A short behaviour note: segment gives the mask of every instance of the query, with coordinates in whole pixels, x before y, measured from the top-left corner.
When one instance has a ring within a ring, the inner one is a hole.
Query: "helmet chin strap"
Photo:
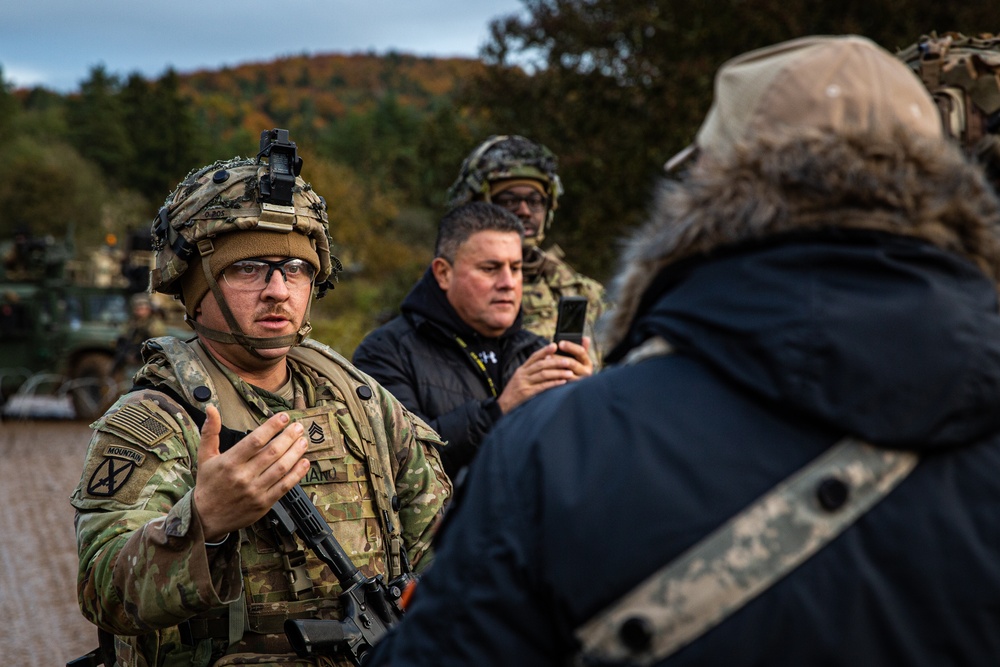
[[[255,337],[244,334],[228,305],[220,286],[212,274],[209,261],[210,255],[203,255],[201,264],[205,277],[230,330],[226,332],[206,327],[185,314],[185,320],[198,334],[216,342],[240,345],[252,355],[260,359],[266,359],[256,350],[298,346],[308,335],[312,329],[309,319],[311,311],[311,293],[307,305],[303,322],[296,333],[275,337]]]
[[[522,245],[528,247],[539,247],[544,238],[544,223],[539,229],[535,236],[530,237],[526,236],[524,237]]]

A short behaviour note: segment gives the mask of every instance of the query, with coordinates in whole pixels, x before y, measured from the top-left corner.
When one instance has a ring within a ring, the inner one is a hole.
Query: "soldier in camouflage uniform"
[[[541,247],[546,231],[552,223],[562,187],[557,171],[557,158],[548,148],[517,135],[496,135],[490,137],[471,152],[462,164],[458,178],[448,191],[448,209],[452,210],[469,201],[488,201],[510,210],[520,218],[524,226],[522,315],[524,328],[552,341],[555,332],[558,300],[562,296],[585,296],[588,300],[586,335],[591,338],[590,354],[595,368],[599,367],[600,355],[594,336],[595,323],[605,309],[605,291],[600,283],[577,272],[563,260],[564,252],[556,245],[544,251]]]
[[[960,144],[985,170],[995,189],[1000,193],[1000,38],[987,33],[971,37],[953,31],[939,36],[935,33],[923,36],[915,43],[897,53],[898,57],[910,66],[921,79],[933,96],[938,108],[946,135]]]
[[[298,482],[325,517],[347,554],[366,576],[396,576],[410,567],[422,571],[431,561],[430,538],[452,489],[435,450],[440,438],[379,385],[329,348],[308,338],[310,300],[328,289],[340,263],[331,254],[325,202],[296,174],[287,177],[287,198],[281,201],[269,165],[260,158],[219,162],[192,172],[168,198],[152,226],[157,264],[151,276],[151,290],[180,296],[197,337],[187,341],[162,336],[147,343],[136,386],[96,422],[80,483],[73,494],[80,562],[78,594],[84,616],[113,635],[118,666],[297,665],[350,664],[344,660],[296,658],[282,631],[285,618],[339,619],[338,584],[328,568],[292,536],[263,519],[267,510]],[[220,441],[233,445],[220,454]]]

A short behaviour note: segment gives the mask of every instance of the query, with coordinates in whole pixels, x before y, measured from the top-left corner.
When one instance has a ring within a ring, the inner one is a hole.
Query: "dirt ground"
[[[96,629],[82,617],[77,606],[75,589],[77,562],[72,508],[68,498],[79,479],[90,432],[85,421],[13,421],[0,421],[0,652],[4,665],[62,665],[96,647]]]

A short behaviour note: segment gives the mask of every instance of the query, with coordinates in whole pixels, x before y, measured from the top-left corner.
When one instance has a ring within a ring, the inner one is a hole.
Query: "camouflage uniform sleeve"
[[[417,572],[424,570],[434,560],[431,543],[435,530],[441,519],[445,507],[452,494],[452,485],[443,468],[438,450],[444,443],[435,431],[418,417],[410,412],[385,389],[371,379],[372,386],[376,388],[382,407],[392,462],[396,491],[399,501],[399,515],[403,540],[411,563]]]
[[[78,596],[82,612],[90,621],[116,634],[132,635],[175,625],[197,613],[221,605],[239,596],[242,585],[237,540],[232,535],[221,547],[207,547],[193,504],[194,469],[200,432],[171,400],[156,391],[140,391],[124,396],[92,427],[95,431],[87,453],[84,471],[70,501],[77,511],[75,520],[79,555]]]
[[[600,319],[608,309],[607,295],[604,286],[595,280],[578,273],[580,281],[580,294],[588,299],[588,305],[586,331],[591,340],[590,356],[594,364],[595,372],[599,370],[603,363],[603,353],[598,344],[598,323]]]

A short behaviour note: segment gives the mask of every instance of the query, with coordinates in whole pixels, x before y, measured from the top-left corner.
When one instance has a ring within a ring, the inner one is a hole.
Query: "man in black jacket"
[[[434,261],[403,302],[401,315],[369,334],[361,343],[352,358],[356,366],[374,377],[410,410],[427,421],[448,444],[441,450],[445,471],[453,477],[472,460],[486,434],[501,416],[542,391],[592,374],[592,363],[588,357],[589,339],[581,346],[563,340],[559,347],[570,356],[555,354],[557,346],[521,327],[522,252],[523,226],[515,215],[495,205],[479,202],[459,207],[446,215],[440,223]]]
[[[1000,315],[998,305],[1000,204],[980,172],[943,136],[934,102],[905,65],[863,37],[813,37],[752,52],[725,63],[716,79],[715,102],[696,139],[697,156],[680,180],[667,185],[648,225],[630,243],[615,288],[615,307],[605,341],[612,366],[586,382],[551,391],[524,406],[491,433],[437,539],[436,565],[421,581],[403,623],[378,646],[369,666],[581,664],[874,667],[991,666],[1000,654],[1000,483]],[[792,477],[839,459],[843,465],[836,474]],[[812,527],[836,524],[829,535]]]

